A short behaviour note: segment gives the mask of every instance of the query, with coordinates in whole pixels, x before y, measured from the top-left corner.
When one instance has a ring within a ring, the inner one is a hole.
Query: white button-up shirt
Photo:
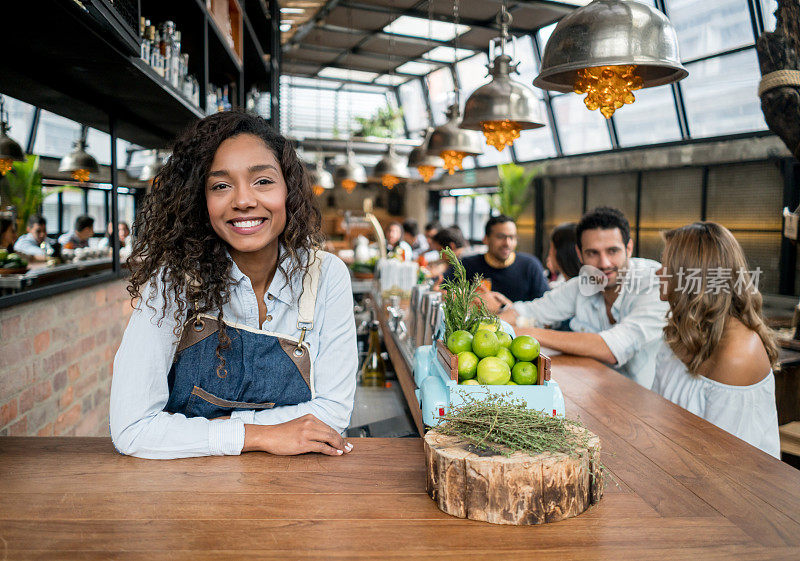
[[[240,453],[244,444],[244,424],[274,425],[311,414],[341,433],[347,428],[353,405],[358,362],[352,292],[348,268],[339,258],[320,251],[323,260],[312,329],[306,335],[314,370],[314,398],[308,402],[259,411],[234,411],[229,420],[210,420],[200,417],[191,418],[163,411],[169,396],[167,375],[172,365],[179,338],[175,334],[174,301],[168,302],[165,316],[161,320],[164,303],[160,283],[150,283],[143,288],[142,297],[132,315],[115,358],[110,402],[110,424],[112,439],[119,452],[134,456],[159,459]],[[278,269],[264,297],[269,318],[259,326],[258,301],[249,279],[233,262],[231,271],[232,283],[229,302],[223,306],[223,320],[299,338],[300,332],[297,326],[298,299],[302,289],[302,275],[296,275],[286,284],[284,274]],[[152,293],[155,297],[150,303],[146,300]]]
[[[618,296],[611,308],[611,314],[616,322],[612,324],[608,317],[602,291],[586,296],[580,290],[581,276],[575,277],[546,293],[540,298],[530,302],[516,302],[513,307],[520,316],[530,319],[536,327],[545,327],[568,320],[570,329],[575,332],[599,333],[616,359],[615,369],[648,389],[652,386],[655,369],[655,358],[663,332],[669,307],[667,303],[660,300],[658,278],[655,274],[660,265],[657,261],[632,257],[629,261],[628,282],[622,285]]]

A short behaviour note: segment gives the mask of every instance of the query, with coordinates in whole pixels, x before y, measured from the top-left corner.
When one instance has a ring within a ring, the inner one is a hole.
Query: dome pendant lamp
[[[685,78],[689,73],[680,63],[677,38],[674,27],[662,12],[639,2],[620,0],[594,0],[589,4],[574,11],[559,22],[548,41],[543,54],[541,71],[533,83],[542,89],[587,94],[584,102],[589,110],[599,109],[608,120],[618,108],[635,101],[634,90],[668,84]]]
[[[352,192],[359,183],[366,183],[367,179],[366,172],[363,166],[355,162],[352,151],[348,150],[346,162],[335,169],[334,174],[334,179],[336,184],[341,186],[348,193]]]
[[[87,182],[90,178],[92,173],[99,173],[99,167],[95,158],[86,151],[87,143],[86,139],[88,132],[88,127],[82,126],[79,138],[74,144],[75,150],[61,159],[58,170],[61,172],[70,172],[73,179],[79,182]]]
[[[509,39],[508,28],[512,20],[504,4],[498,18],[501,28],[501,36],[490,42],[489,52],[493,54],[499,43],[500,53],[488,66],[492,80],[473,92],[466,101],[461,128],[482,131],[488,144],[501,151],[507,146],[511,146],[520,135],[520,131],[544,126],[539,111],[540,102],[531,88],[511,79],[511,73],[516,73],[518,64],[512,65],[512,57],[505,54],[505,46]]]
[[[12,168],[14,161],[25,161],[25,155],[20,145],[6,134],[9,129],[8,122],[8,117],[4,105],[4,98],[0,95],[0,175],[6,175]]]
[[[482,153],[480,138],[475,132],[460,128],[459,123],[461,119],[458,101],[448,108],[447,115],[448,119],[446,123],[434,129],[430,136],[428,143],[428,154],[441,157],[444,162],[443,166],[451,176],[457,169],[463,169],[463,157],[468,156],[475,156]]]
[[[428,154],[429,143],[433,128],[429,127],[426,131],[423,141],[421,145],[413,149],[409,155],[408,164],[408,168],[416,168],[424,183],[428,183],[432,178],[436,170],[444,166],[443,160],[438,156]]]
[[[396,154],[393,145],[391,145],[387,154],[376,164],[373,175],[375,180],[380,181],[382,185],[388,189],[392,189],[396,185],[410,178],[407,166]]]
[[[315,196],[321,196],[325,190],[333,189],[334,185],[333,176],[328,171],[324,169],[323,164],[321,160],[317,160],[315,167],[309,171],[309,181]]]
[[[152,158],[142,169],[139,176],[139,180],[147,182],[152,182],[158,174],[164,168],[164,163],[158,150],[152,150]]]

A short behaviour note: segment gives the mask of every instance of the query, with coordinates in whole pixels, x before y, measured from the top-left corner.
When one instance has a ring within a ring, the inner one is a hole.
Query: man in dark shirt
[[[467,279],[471,280],[477,273],[491,280],[491,290],[502,294],[513,302],[533,300],[540,297],[549,289],[540,260],[529,254],[515,252],[517,244],[517,231],[515,223],[509,216],[501,215],[490,218],[486,225],[483,243],[487,245],[487,253],[463,258],[462,262],[466,270]],[[445,278],[451,278],[453,273],[451,266],[445,274]]]

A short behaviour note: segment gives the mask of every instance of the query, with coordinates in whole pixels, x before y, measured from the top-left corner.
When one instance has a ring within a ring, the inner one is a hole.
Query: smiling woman
[[[172,458],[260,450],[278,454],[294,454],[315,451],[337,456],[353,449],[339,434],[346,428],[352,409],[357,362],[351,288],[347,269],[339,259],[320,250],[320,217],[302,165],[290,143],[270,129],[262,118],[243,113],[225,112],[202,119],[176,142],[172,156],[155,180],[153,189],[136,220],[140,235],[133,250],[130,294],[137,303],[114,362],[110,417],[112,438],[121,453],[150,458]]]

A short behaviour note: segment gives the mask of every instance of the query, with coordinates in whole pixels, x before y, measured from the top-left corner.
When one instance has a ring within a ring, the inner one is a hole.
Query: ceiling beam
[[[316,13],[314,17],[301,26],[294,34],[292,38],[288,41],[286,45],[298,45],[306,35],[329,15],[332,10],[340,3],[340,0],[328,0],[324,6]]]
[[[305,44],[300,48],[318,52],[337,53],[341,53],[342,49],[320,45],[310,44]],[[377,60],[386,61],[389,57],[385,54],[380,54],[360,49],[351,53],[354,56],[358,56]],[[430,60],[419,57],[394,57],[404,63],[410,61],[416,61],[423,62],[437,66],[437,69],[450,63],[445,62]],[[331,63],[316,63],[326,66],[332,66],[337,67],[333,60]],[[366,71],[376,71],[374,70],[363,69]],[[292,57],[291,52],[287,57]],[[361,70],[363,68],[352,68]],[[296,59],[301,61],[303,59]],[[382,71],[379,73],[386,73]]]

